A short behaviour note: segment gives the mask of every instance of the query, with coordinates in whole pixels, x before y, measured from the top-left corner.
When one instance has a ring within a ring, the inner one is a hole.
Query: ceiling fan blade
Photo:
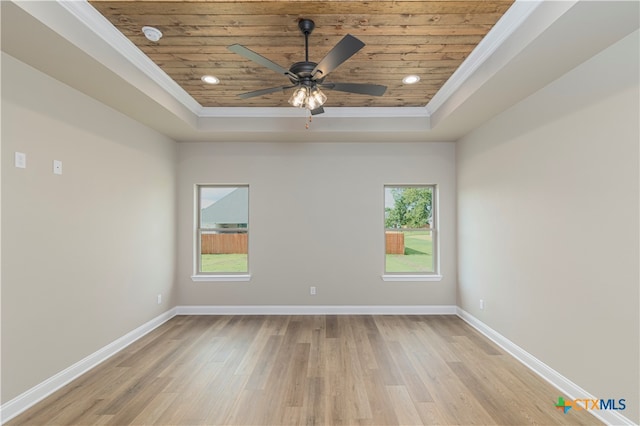
[[[385,92],[387,88],[386,86],[371,84],[349,83],[323,83],[318,85],[325,89],[360,94],[375,96],[382,96]]]
[[[297,81],[298,77],[287,69],[286,69],[270,60],[243,46],[238,44],[232,44],[234,45],[228,46],[228,50],[240,55],[261,65],[274,71],[279,74],[284,75],[288,77],[293,78]]]
[[[366,45],[354,36],[347,34],[342,40],[335,45],[332,49],[315,67],[311,74],[315,79],[319,79],[323,78],[356,53]]]
[[[310,110],[311,115],[316,115],[321,114],[325,112],[322,106],[319,107],[313,110]]]
[[[279,86],[281,87],[277,87],[262,89],[250,92],[239,94],[237,96],[243,99],[247,99],[268,94],[286,90],[296,86]]]

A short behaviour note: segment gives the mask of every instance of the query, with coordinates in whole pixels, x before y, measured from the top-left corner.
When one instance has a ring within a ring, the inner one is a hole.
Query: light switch
[[[58,175],[62,175],[62,161],[57,160],[53,160],[53,173]]]
[[[26,168],[26,154],[21,152],[15,152],[15,167],[20,168]]]

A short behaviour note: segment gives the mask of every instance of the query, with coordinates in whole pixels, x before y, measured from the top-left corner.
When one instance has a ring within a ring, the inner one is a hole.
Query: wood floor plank
[[[143,408],[137,416],[131,421],[130,425],[140,425],[157,424],[160,417],[166,409],[168,405],[172,403],[176,399],[178,395],[175,393],[162,392],[157,394],[155,398],[153,398],[147,406]],[[80,421],[75,424],[85,424]]]
[[[310,345],[310,352],[308,366],[307,377],[312,378],[320,378],[324,377],[325,365],[326,360],[325,359],[326,352],[325,345],[326,338],[324,336],[324,329],[314,328],[312,331]]]
[[[377,374],[375,370],[372,370],[365,375],[365,382],[368,396],[372,412],[371,424],[376,425],[395,425],[399,424],[393,405],[392,401],[390,400],[386,391],[385,384],[382,376]]]
[[[6,426],[67,425],[223,425],[227,426],[310,425],[504,425],[580,425],[601,424],[585,410],[564,414],[553,406],[559,392],[496,345],[455,316],[374,316],[366,315],[254,316],[232,315],[228,316],[177,316],[7,423]]]
[[[398,420],[401,425],[421,425],[422,422],[415,405],[412,400],[406,387],[404,386],[386,386],[386,389]]]
[[[400,343],[390,346],[390,351],[393,358],[400,370],[402,375],[403,381],[409,392],[413,401],[418,402],[432,402],[433,398],[426,387],[413,364],[407,355],[407,342],[404,347]]]
[[[448,425],[447,417],[442,413],[441,409],[437,403],[433,402],[420,402],[415,404],[419,415],[423,425]]]
[[[248,389],[264,390],[269,376],[274,365],[277,353],[279,348],[282,343],[282,336],[276,335],[271,335],[265,345],[259,353],[252,370],[247,385]]]
[[[305,395],[304,413],[303,424],[310,426],[321,425],[325,425],[326,398],[325,381],[323,377],[309,377],[307,380],[307,391]]]
[[[325,330],[326,338],[337,338],[338,336],[338,331],[337,316],[335,315],[327,315],[326,318],[326,328]]]
[[[285,382],[285,402],[288,407],[301,407],[303,404],[304,393],[307,383],[307,378],[306,374],[308,366],[310,347],[310,343],[296,343],[291,356],[289,368],[287,372],[287,376],[283,379]]]
[[[403,385],[401,374],[390,353],[386,342],[385,342],[380,334],[369,334],[368,337],[378,365],[380,374],[382,374],[385,385]]]

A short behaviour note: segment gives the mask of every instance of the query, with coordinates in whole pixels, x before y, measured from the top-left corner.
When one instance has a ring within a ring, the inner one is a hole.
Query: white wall
[[[178,289],[180,305],[455,305],[456,264],[455,259],[455,157],[453,144],[441,143],[406,144],[396,143],[300,143],[180,143],[178,164],[179,190]],[[384,259],[383,184],[438,183],[440,194],[441,259],[442,282],[413,283],[383,282],[381,278]],[[199,184],[228,184],[250,184],[250,282],[192,282],[194,232],[194,185]],[[309,286],[317,286],[317,296],[309,296]]]
[[[2,403],[10,400],[174,306],[176,301],[172,293],[175,274],[175,177],[175,143],[167,138],[2,53]],[[27,169],[18,169],[12,165],[15,151],[27,153]],[[63,176],[52,175],[53,159],[63,160]],[[162,292],[165,300],[159,306],[155,298]]]
[[[627,404],[626,417],[639,421],[639,333],[639,136],[638,36],[638,31],[601,53],[464,138],[457,148],[459,306],[598,398],[626,398]],[[485,299],[485,310],[478,309],[480,298]]]

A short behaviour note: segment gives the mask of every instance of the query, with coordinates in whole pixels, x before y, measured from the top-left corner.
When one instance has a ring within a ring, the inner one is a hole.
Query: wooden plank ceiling
[[[384,85],[389,87],[383,97],[376,97],[325,90],[328,97],[325,107],[403,107],[424,106],[452,74],[511,5],[514,0],[366,1],[266,1],[252,0],[230,1],[114,1],[90,0],[91,4],[204,107],[243,107],[288,106],[289,92],[279,92],[244,100],[236,96],[241,93],[289,84],[287,78],[227,50],[228,46],[238,43],[286,68],[292,64],[304,60],[304,38],[297,25],[300,18],[311,18],[317,26],[309,38],[309,61],[318,62],[348,33],[365,42],[366,46],[346,62],[328,75],[326,82],[368,83]],[[163,33],[163,38],[156,43],[147,40],[141,32],[142,26],[154,26]],[[420,75],[421,81],[414,85],[404,85],[401,78],[410,74]],[[220,78],[220,85],[206,85],[200,77],[207,74]]]

